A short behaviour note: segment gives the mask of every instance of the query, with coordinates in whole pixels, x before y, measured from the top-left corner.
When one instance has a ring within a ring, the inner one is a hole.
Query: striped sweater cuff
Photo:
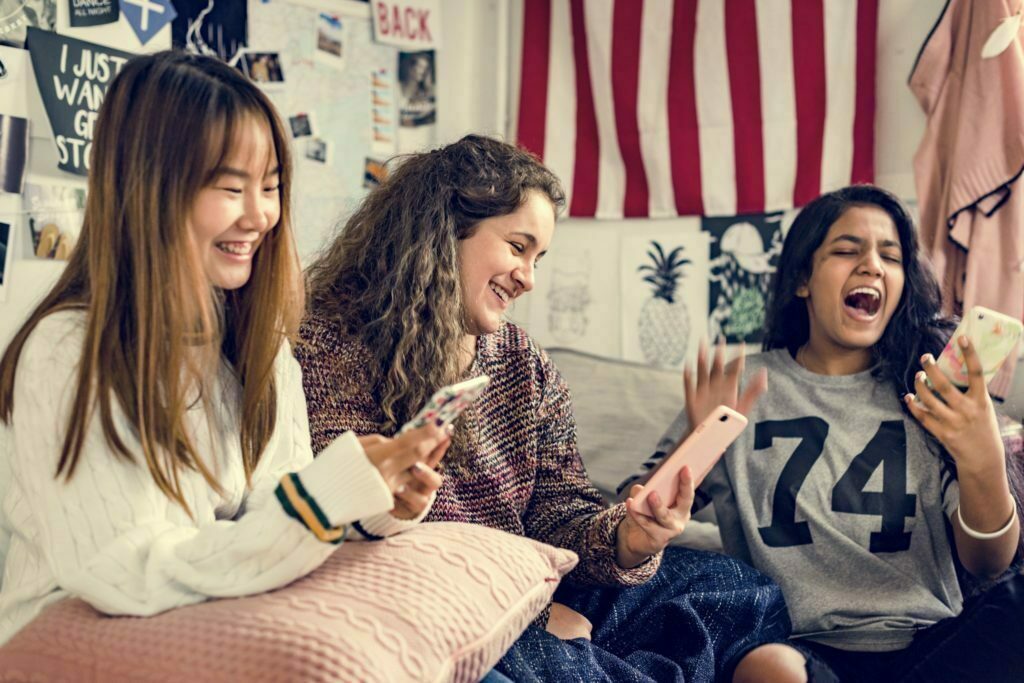
[[[329,445],[321,454],[299,472],[286,476],[279,485],[278,499],[289,514],[288,503],[303,523],[316,533],[311,523],[303,517],[301,503],[305,502],[311,517],[327,529],[336,529],[349,525],[356,520],[389,511],[395,505],[390,491],[377,469],[370,463],[353,432],[346,432]]]
[[[295,473],[289,473],[283,477],[275,491],[276,496],[286,514],[295,519],[305,526],[321,541],[336,544],[342,543],[347,533],[348,528],[345,524],[338,527],[332,527],[321,509],[302,485],[301,481]]]

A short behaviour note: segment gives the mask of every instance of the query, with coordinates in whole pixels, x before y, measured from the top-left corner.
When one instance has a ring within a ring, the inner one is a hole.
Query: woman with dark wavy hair
[[[487,137],[469,136],[444,148],[407,157],[367,199],[309,272],[310,314],[300,331],[304,343],[295,348],[303,371],[315,451],[344,431],[392,433],[415,414],[436,388],[485,373],[492,379],[483,396],[458,420],[449,453],[438,465],[443,480],[425,520],[477,523],[574,550],[581,561],[556,593],[554,605],[531,626],[499,664],[498,671],[517,680],[712,680],[765,656],[760,644],[785,638],[789,624],[776,586],[749,568],[719,555],[665,547],[687,524],[694,486],[685,472],[676,501],[651,500],[655,515],[643,515],[629,503],[609,507],[587,478],[576,444],[575,426],[568,388],[550,359],[523,330],[503,319],[512,301],[532,290],[537,266],[551,240],[563,193],[556,177],[528,153]]]
[[[1004,449],[977,355],[966,338],[959,339],[971,374],[970,389],[961,394],[936,367],[935,360],[955,325],[940,316],[940,290],[920,251],[911,217],[897,197],[875,186],[852,186],[823,195],[801,210],[785,240],[769,306],[764,352],[746,359],[747,383],[767,392],[748,412],[750,425],[701,485],[696,498],[703,503],[714,502],[726,551],[773,577],[783,589],[793,622],[791,674],[824,681],[1017,681],[1024,668],[1024,636],[1020,616],[1024,607],[1024,578],[1016,573],[965,604],[958,579],[957,564],[985,582],[1005,574],[1019,548],[1018,504],[1011,492]],[[724,365],[721,350],[710,369],[701,356],[695,378],[687,377],[687,406],[667,432],[649,468],[716,404],[736,402],[742,368]]]

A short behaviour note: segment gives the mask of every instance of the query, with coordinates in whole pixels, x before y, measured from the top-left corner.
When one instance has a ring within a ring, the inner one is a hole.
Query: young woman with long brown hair
[[[415,473],[418,460],[441,457],[449,439],[434,426],[392,440],[346,434],[313,462],[300,374],[289,344],[298,324],[304,295],[289,219],[290,157],[282,124],[264,94],[235,70],[213,59],[166,51],[130,60],[112,83],[99,114],[92,151],[88,198],[81,238],[62,277],[17,333],[0,363],[0,418],[10,426],[12,482],[3,507],[12,536],[0,597],[0,642],[6,640],[49,603],[74,595],[111,614],[147,615],[214,597],[247,595],[280,587],[320,566],[358,519],[367,534],[387,535],[410,525],[424,508],[438,480]]]
[[[343,431],[394,433],[439,386],[485,373],[492,383],[457,423],[451,452],[441,463],[443,481],[426,521],[458,521],[485,525],[576,551],[581,561],[560,587],[551,610],[536,620],[496,668],[514,680],[728,680],[739,661],[765,661],[778,646],[758,647],[788,635],[788,620],[777,586],[758,573],[726,557],[665,546],[687,526],[693,483],[684,470],[677,500],[652,500],[654,516],[643,515],[630,504],[608,506],[588,479],[578,451],[569,390],[551,360],[521,328],[503,320],[510,302],[532,290],[537,264],[549,246],[564,194],[556,177],[532,156],[498,140],[469,135],[456,143],[402,160],[380,187],[371,193],[308,273],[311,307],[296,352],[302,366],[315,451],[323,448]]]

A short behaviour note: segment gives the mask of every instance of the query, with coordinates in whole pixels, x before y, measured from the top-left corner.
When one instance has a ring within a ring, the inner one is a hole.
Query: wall
[[[509,54],[516,51],[515,37],[521,11],[521,0],[443,0],[444,44],[437,57],[438,79],[438,137],[441,142],[453,141],[470,131],[501,135],[507,128],[510,90],[519,82],[517,59],[505,70]],[[879,183],[908,198],[913,198],[912,155],[924,126],[923,116],[905,84],[918,50],[944,5],[944,0],[881,0],[879,25],[878,108],[876,171]],[[25,260],[13,263],[7,302],[0,303],[0,349],[4,346],[29,309],[60,274],[60,263]],[[67,28],[67,2],[59,2],[58,30],[83,40],[129,46],[135,39],[124,21],[111,27],[72,29]],[[33,171],[47,174],[54,166],[52,149],[36,143],[37,154],[32,163]],[[167,28],[145,47],[159,50],[171,42]],[[519,302],[513,316],[519,321],[526,321],[530,303],[529,297]]]

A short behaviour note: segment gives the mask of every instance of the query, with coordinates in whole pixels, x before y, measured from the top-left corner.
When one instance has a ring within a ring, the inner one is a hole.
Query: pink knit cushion
[[[210,681],[475,681],[482,677],[549,601],[559,581],[578,562],[574,553],[496,530],[459,523],[431,523],[386,540],[372,543],[346,542],[319,570],[280,590],[247,598],[215,600],[145,618],[103,616],[81,600],[69,598],[52,605],[0,649],[0,681]]]

